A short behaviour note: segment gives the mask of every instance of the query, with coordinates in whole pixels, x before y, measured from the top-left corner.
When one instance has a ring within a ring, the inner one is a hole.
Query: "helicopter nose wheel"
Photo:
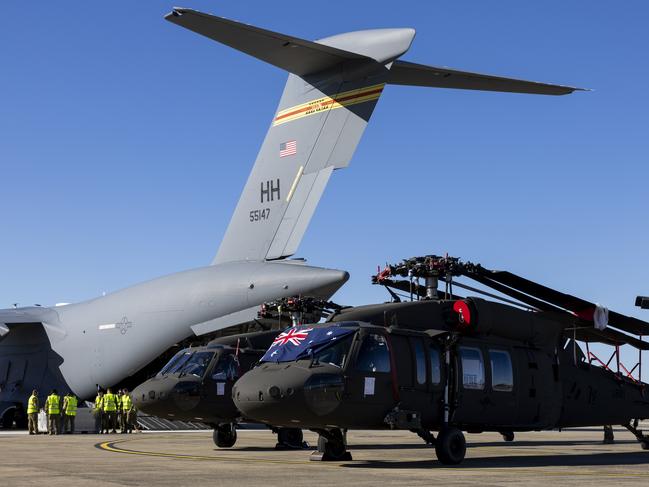
[[[318,450],[312,453],[310,459],[312,461],[347,461],[352,460],[351,453],[346,448],[345,436],[341,430],[337,428],[336,429],[326,430],[314,430],[319,433],[318,444]]]
[[[216,427],[213,432],[213,440],[217,447],[222,448],[230,448],[236,443],[237,439],[237,435],[235,425],[232,423],[227,423],[225,424],[221,424]]]
[[[277,434],[278,442],[275,448],[278,449],[300,449],[305,447],[305,443],[303,441],[303,434],[301,429],[297,428],[278,428],[276,432]]]
[[[510,442],[514,441],[515,437],[515,436],[514,432],[510,431],[501,431],[500,433],[503,438],[504,441],[506,442]]]
[[[462,432],[456,428],[449,427],[441,430],[437,437],[435,444],[435,449],[438,460],[443,464],[448,465],[455,465],[461,463],[465,456],[466,452],[466,441]]]

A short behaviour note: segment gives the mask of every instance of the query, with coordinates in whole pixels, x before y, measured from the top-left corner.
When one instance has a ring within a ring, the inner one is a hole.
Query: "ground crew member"
[[[141,433],[140,428],[137,421],[137,407],[133,404],[130,411],[128,415],[128,420],[130,427],[130,433],[134,430],[139,433],[140,431]]]
[[[116,395],[112,393],[111,389],[109,388],[103,398],[103,411],[105,419],[105,432],[108,433],[110,428],[112,433],[116,433],[117,400]]]
[[[121,398],[122,411],[121,418],[121,434],[131,433],[132,429],[132,425],[130,421],[129,422],[130,417],[129,416],[133,407],[133,403],[127,389],[124,389]]]
[[[48,431],[50,435],[58,434],[58,429],[60,417],[60,398],[57,393],[56,389],[53,389],[51,393],[48,397],[45,404],[45,408],[48,415]]]
[[[103,433],[104,424],[103,405],[103,399],[104,393],[100,389],[96,397],[94,406],[95,408],[94,412],[95,416],[95,430],[97,434]]]
[[[117,409],[116,426],[121,428],[122,420],[122,398],[123,390],[119,389],[116,394],[117,404]]]
[[[75,429],[75,421],[77,412],[77,408],[78,402],[76,397],[73,393],[69,393],[65,396],[63,405],[64,415],[64,422],[63,433],[74,433]]]
[[[28,400],[27,412],[28,418],[28,429],[30,435],[39,433],[38,428],[38,419],[39,407],[38,394],[37,390],[33,390],[32,394]]]

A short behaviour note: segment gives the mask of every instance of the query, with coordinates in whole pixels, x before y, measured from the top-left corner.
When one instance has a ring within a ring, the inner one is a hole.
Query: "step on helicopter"
[[[387,287],[394,302],[338,310],[325,323],[292,327],[290,341],[274,341],[254,369],[240,378],[233,388],[234,404],[246,417],[277,426],[306,428],[319,433],[318,450],[311,457],[316,460],[351,460],[343,432],[348,429],[399,429],[412,431],[435,448],[437,457],[442,464],[459,464],[465,457],[466,443],[463,431],[474,433],[493,431],[501,433],[506,441],[513,441],[515,432],[586,426],[622,425],[633,433],[643,449],[649,449],[649,438],[638,427],[638,420],[649,418],[649,388],[641,379],[641,353],[649,347],[642,337],[649,334],[648,323],[536,283],[506,271],[495,271],[451,257],[428,256],[409,259],[385,268],[373,277],[373,283]],[[621,364],[619,351],[622,344],[636,348],[639,355],[638,364],[629,371]],[[589,348],[592,343],[611,345],[615,351],[607,363],[599,362]],[[455,281],[461,275],[506,296],[501,296]],[[462,297],[453,293],[457,287],[488,297]],[[402,302],[399,293],[408,292],[413,300]]]
[[[215,338],[205,345],[186,347],[177,352],[156,375],[139,385],[132,394],[136,406],[145,413],[170,420],[200,421],[213,427],[213,440],[218,448],[231,448],[237,441],[236,425],[243,419],[232,399],[232,388],[237,379],[253,367],[276,339],[283,339],[283,329],[303,323],[316,322],[342,308],[337,304],[311,297],[296,296],[263,303],[255,320],[232,328],[235,334]],[[277,449],[297,449],[306,447],[301,429],[293,427],[270,428],[277,436]],[[244,333],[236,333],[240,329],[250,329],[254,327],[259,331]]]

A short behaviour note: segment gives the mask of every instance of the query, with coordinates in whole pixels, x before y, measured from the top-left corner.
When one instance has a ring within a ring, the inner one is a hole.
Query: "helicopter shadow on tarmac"
[[[357,450],[390,450],[413,449],[427,449],[432,448],[425,444],[405,443],[400,444],[374,445],[350,445],[350,449]],[[252,452],[265,452],[276,451],[276,447],[250,446],[238,448],[235,451]],[[317,445],[315,444],[310,444],[307,447],[294,449],[296,451],[312,451],[316,449]],[[222,449],[215,448],[214,451],[222,452]]]
[[[573,454],[543,454],[531,455],[527,454],[513,455],[508,451],[506,455],[477,458],[466,457],[462,464],[450,467],[460,469],[525,467],[530,468],[584,466],[616,466],[649,464],[649,452],[640,451],[634,452],[616,452]],[[425,448],[430,448],[433,457],[429,460],[385,461],[370,460],[340,465],[347,468],[380,468],[390,469],[399,468],[403,469],[424,468],[450,468],[434,460],[434,448],[423,446]],[[588,442],[562,442],[551,441],[547,442],[517,442],[515,446],[534,446],[539,447],[560,445],[565,446],[571,445],[575,446],[593,444]],[[472,444],[472,447],[514,446],[495,443]],[[364,449],[364,445],[350,446],[350,451]],[[624,440],[615,443],[633,443]],[[391,446],[397,448],[396,444]]]

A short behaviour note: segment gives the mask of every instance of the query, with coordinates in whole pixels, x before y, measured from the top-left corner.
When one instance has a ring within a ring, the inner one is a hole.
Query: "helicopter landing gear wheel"
[[[351,453],[346,448],[345,437],[340,429],[333,429],[331,430],[319,430],[318,446],[318,450],[312,454],[310,460],[315,461],[345,461],[352,460]]]
[[[301,429],[297,428],[279,428],[277,431],[278,442],[275,449],[280,449],[284,448],[289,449],[299,449],[303,448],[303,434]]]
[[[10,429],[13,427],[15,414],[16,411],[15,408],[11,408],[6,410],[0,419],[0,429]]]
[[[237,439],[237,435],[235,425],[231,423],[218,425],[213,432],[213,440],[217,447],[222,448],[230,448],[236,443]]]
[[[462,432],[456,428],[449,427],[441,430],[437,437],[435,445],[435,449],[438,459],[442,464],[449,465],[455,465],[461,463],[465,456],[466,452],[466,441]]]
[[[635,436],[637,440],[640,444],[643,450],[649,450],[649,435],[645,435],[638,427],[639,425],[639,421],[640,420],[636,419],[628,423],[623,425]]]
[[[515,436],[514,432],[510,431],[501,431],[500,433],[502,436],[504,441],[506,442],[510,442],[514,441],[515,437]]]

